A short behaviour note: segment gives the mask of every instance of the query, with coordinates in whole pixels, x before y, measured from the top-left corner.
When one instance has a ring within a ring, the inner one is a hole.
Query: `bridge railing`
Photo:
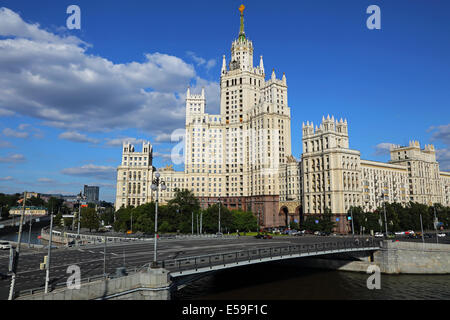
[[[319,243],[303,244],[261,248],[251,248],[251,249],[197,256],[158,261],[158,266],[169,270],[172,272],[181,272],[189,270],[197,270],[201,268],[210,268],[221,265],[227,265],[235,263],[248,262],[270,258],[304,255],[314,255],[331,253],[335,253],[341,250],[346,251],[353,249],[359,250],[365,248],[379,248],[381,240],[371,238],[366,240],[357,239],[353,240]]]

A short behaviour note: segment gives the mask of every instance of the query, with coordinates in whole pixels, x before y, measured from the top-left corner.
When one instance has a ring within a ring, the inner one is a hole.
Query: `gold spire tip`
[[[242,15],[244,10],[245,10],[245,7],[242,3],[240,7],[239,6],[239,11],[240,11]]]

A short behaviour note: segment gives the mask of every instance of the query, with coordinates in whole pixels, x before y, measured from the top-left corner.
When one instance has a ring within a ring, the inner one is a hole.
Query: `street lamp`
[[[82,201],[80,200],[84,200],[84,195],[83,197],[81,190],[80,193],[77,197],[78,202],[79,206],[78,219],[77,218],[78,222],[78,226],[77,235],[81,234],[80,233],[80,228],[81,212],[81,207]]]
[[[154,258],[152,266],[153,268],[157,268],[157,219],[158,209],[159,191],[159,187],[161,184],[161,189],[162,191],[166,190],[166,186],[164,181],[160,179],[160,174],[161,173],[157,172],[155,174],[155,178],[152,182],[151,189],[156,192],[155,205],[155,220],[154,251]]]
[[[386,237],[388,236],[387,221],[386,213],[385,202],[385,194],[383,191],[382,193],[383,207],[384,211],[385,225],[386,233]]]
[[[217,203],[219,204],[219,212],[218,227],[218,232],[220,235],[221,231],[221,223],[220,218],[221,220],[220,212],[221,208],[221,204],[220,197],[218,201],[217,199]]]

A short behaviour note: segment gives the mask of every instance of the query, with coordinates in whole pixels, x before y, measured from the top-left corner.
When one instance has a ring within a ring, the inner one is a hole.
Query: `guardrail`
[[[309,255],[330,254],[339,252],[356,251],[367,249],[380,249],[382,240],[375,239],[373,238],[361,239],[356,239],[331,242],[304,244],[251,249],[196,256],[158,261],[156,263],[156,267],[161,267],[166,269],[173,273],[182,273],[187,271],[208,268],[212,270],[215,266],[225,265],[233,263],[248,262],[258,260],[265,260],[273,258],[300,256],[302,254]],[[17,296],[31,295],[44,292],[44,286],[38,288],[28,289],[17,292]],[[152,263],[143,264],[145,265],[126,268],[127,275],[142,271],[150,267]],[[105,278],[105,274],[88,277],[80,280],[81,284],[87,283]],[[67,282],[50,285],[50,292],[67,286]],[[119,277],[113,274],[108,274],[106,277],[110,278]]]
[[[107,242],[115,243],[119,242],[142,241],[147,241],[151,242],[154,241],[154,236],[127,236],[123,237],[115,236],[108,235],[107,233],[103,234],[80,234],[68,232],[53,230],[53,234],[59,236],[69,238],[75,240],[87,241],[90,243],[103,243],[106,235]],[[191,235],[159,235],[159,240],[168,240],[173,239],[177,240],[182,239],[238,239],[238,236],[222,235],[219,236],[215,234]],[[50,234],[47,228],[43,228],[41,232],[42,233]]]
[[[289,256],[315,255],[342,252],[362,250],[368,248],[374,249],[379,248],[382,240],[370,239],[364,240],[356,240],[320,243],[308,244],[303,244],[264,248],[259,248],[214,254],[158,261],[157,264],[160,267],[165,268],[172,272],[182,273],[188,270],[196,270],[206,268],[212,269],[213,267],[222,265],[225,266],[232,263],[249,262],[257,260],[261,261],[274,258],[281,258]]]
[[[37,287],[37,288],[21,290],[16,293],[16,297],[26,296],[45,292],[45,287]],[[84,284],[103,279],[105,279],[105,275],[101,274],[102,275],[96,275],[89,277],[80,279],[80,284]],[[55,284],[49,284],[49,292],[59,289],[66,288],[67,286],[67,282],[63,282]],[[136,273],[142,271],[148,264],[140,267],[136,266],[131,268],[126,268],[126,275]],[[113,274],[107,274],[106,278],[109,279],[120,277]]]

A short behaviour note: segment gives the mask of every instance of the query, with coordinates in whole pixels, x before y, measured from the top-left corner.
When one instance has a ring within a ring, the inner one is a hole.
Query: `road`
[[[209,238],[201,239],[195,238],[189,239],[162,239],[158,241],[158,261],[163,260],[242,250],[247,250],[253,248],[276,247],[302,243],[317,243],[341,241],[348,240],[348,237],[326,237],[305,236],[301,237],[275,237],[271,239],[256,239],[252,237],[238,237],[230,239],[219,239]],[[104,246],[100,245],[85,246],[78,248],[61,248],[52,250],[50,276],[51,274],[51,283],[58,283],[65,282],[69,276],[66,272],[69,266],[76,265],[80,267],[82,279],[103,274]],[[139,267],[153,260],[153,242],[134,242],[124,243],[108,244],[106,257],[107,273],[115,273],[116,268],[124,266],[128,268]],[[16,283],[16,292],[23,290],[44,286],[45,276],[45,270],[40,270],[39,266],[47,253],[46,249],[25,251],[21,253]],[[0,280],[0,299],[7,299],[10,285],[10,279]],[[6,250],[0,253],[0,273],[7,273],[9,254]]]
[[[258,239],[242,236],[242,237],[219,239],[212,238],[162,239],[158,240],[158,261],[172,259],[245,250],[256,248],[278,247],[298,244],[332,242],[348,240],[351,236],[344,237],[340,236],[335,237],[331,236],[323,237],[318,236],[284,237],[275,237],[271,239]],[[69,276],[66,272],[69,266],[76,265],[80,267],[82,279],[103,274],[104,248],[102,244],[78,247],[53,249],[51,259],[51,283],[64,283]],[[131,269],[150,263],[153,259],[154,242],[126,242],[124,243],[108,243],[106,257],[107,273],[115,273],[117,267],[125,267]],[[39,266],[48,251],[43,249],[29,249],[23,244],[20,258],[15,292],[44,286],[45,276],[45,270],[40,270]],[[0,273],[7,273],[9,254],[7,250],[0,252]],[[0,280],[0,299],[7,299],[10,285],[10,279]],[[440,243],[450,243],[450,236],[439,240]],[[435,242],[435,239],[426,239],[426,242]],[[419,239],[411,241],[422,241]]]

